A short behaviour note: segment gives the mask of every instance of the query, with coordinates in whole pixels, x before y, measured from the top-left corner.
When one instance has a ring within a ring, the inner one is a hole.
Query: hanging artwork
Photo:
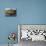
[[[16,9],[14,8],[5,8],[5,16],[16,16]]]
[[[46,25],[30,25],[31,24],[27,25],[25,24],[25,25],[23,24],[23,25],[20,24],[20,25],[18,25],[18,28],[20,32],[20,37],[19,36],[20,40],[32,40],[32,41],[46,41]],[[20,29],[19,28],[20,28]],[[19,32],[18,32],[19,33]]]

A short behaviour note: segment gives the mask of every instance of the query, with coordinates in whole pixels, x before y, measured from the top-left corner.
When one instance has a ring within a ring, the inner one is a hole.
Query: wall
[[[8,41],[7,37],[10,31],[11,32],[17,32],[17,24],[46,24],[46,0],[0,0],[0,44],[8,43]],[[6,8],[10,8],[8,7],[13,8],[17,8],[17,16],[15,17],[5,17],[4,14],[4,9]],[[17,40],[16,41],[17,43]]]

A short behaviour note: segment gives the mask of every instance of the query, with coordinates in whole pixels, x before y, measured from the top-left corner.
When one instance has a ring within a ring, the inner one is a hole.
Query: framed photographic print
[[[5,8],[5,16],[16,16],[16,9],[14,8]]]

